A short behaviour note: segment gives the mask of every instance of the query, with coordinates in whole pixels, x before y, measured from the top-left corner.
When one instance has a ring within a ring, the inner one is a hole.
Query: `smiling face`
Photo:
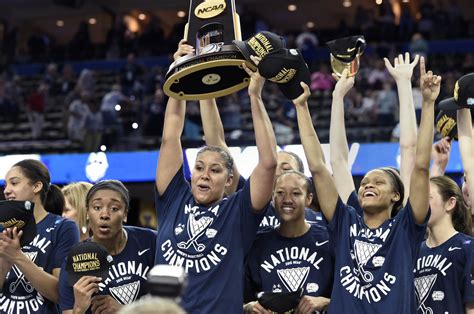
[[[122,231],[123,225],[127,220],[127,207],[120,194],[116,191],[109,189],[101,189],[103,190],[98,190],[91,196],[87,205],[88,207],[89,225],[96,240],[103,241],[110,241],[112,242],[120,238],[119,236]]]
[[[26,177],[23,171],[17,166],[13,166],[7,173],[5,178],[5,182],[4,195],[6,200],[30,201],[34,202],[39,200],[39,194],[41,190],[42,186],[41,182],[32,183],[30,179]]]
[[[215,203],[223,198],[226,187],[231,185],[232,181],[232,177],[225,165],[225,162],[221,155],[217,152],[211,151],[204,151],[197,156],[195,165],[192,174],[191,183],[192,193],[197,203],[204,205],[209,205]]]
[[[305,208],[310,205],[312,198],[312,194],[308,192],[308,183],[305,178],[298,174],[292,172],[290,173],[285,173],[277,178],[274,189],[273,198],[273,204],[282,223],[299,220],[304,221],[305,217]]]
[[[387,210],[391,211],[393,204],[400,200],[400,193],[395,190],[390,175],[384,171],[379,169],[370,171],[366,174],[361,182],[358,192],[359,203],[364,210],[372,213],[376,213]]]

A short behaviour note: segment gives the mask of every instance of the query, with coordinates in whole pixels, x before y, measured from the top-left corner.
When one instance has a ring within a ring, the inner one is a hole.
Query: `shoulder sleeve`
[[[242,237],[242,242],[245,254],[249,251],[254,241],[260,224],[264,216],[270,205],[270,201],[261,211],[257,212],[253,209],[251,201],[250,190],[250,180],[247,180],[244,186],[241,190],[237,192],[239,199],[239,209],[241,218],[240,221],[240,225]]]
[[[64,219],[60,218],[62,219],[58,224],[58,228],[56,232],[56,240],[54,244],[54,248],[53,261],[52,268],[60,268],[63,261],[67,256],[71,247],[79,242],[79,232],[76,223],[68,219]]]
[[[240,175],[238,184],[236,190],[237,191],[241,190],[244,186],[247,180],[241,175]]]
[[[74,301],[75,303],[74,297],[73,288],[68,285],[67,281],[68,275],[66,269],[65,271],[66,265],[66,257],[62,262],[60,275],[59,280],[59,304],[62,312],[63,311],[72,310],[74,306]]]
[[[463,300],[465,303],[474,302],[474,242],[472,238],[465,241],[464,244],[465,257],[464,282],[464,287]]]
[[[343,228],[347,228],[349,227],[347,222],[350,210],[354,210],[352,207],[345,205],[339,196],[336,204],[336,208],[331,222],[327,224],[327,229],[332,242],[333,247],[336,248],[338,245]]]
[[[410,203],[410,200],[408,199],[406,206],[400,210],[395,217],[395,219],[400,219],[400,221],[403,225],[403,227],[407,232],[410,240],[409,244],[411,247],[414,260],[418,256],[420,245],[424,239],[426,233],[427,223],[430,217],[430,208],[423,224],[417,224],[413,215],[413,210]]]
[[[155,186],[155,208],[157,213],[158,221],[167,214],[178,197],[189,191],[190,191],[190,185],[185,179],[183,170],[183,166],[181,166],[171,181],[162,196],[159,194]]]
[[[354,208],[358,214],[362,216],[363,215],[363,211],[360,205],[357,193],[355,192],[357,191],[353,191],[349,196],[347,203],[347,205],[348,205]]]

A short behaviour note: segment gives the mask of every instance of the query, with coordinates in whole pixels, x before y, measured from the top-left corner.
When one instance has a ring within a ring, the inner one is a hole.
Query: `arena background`
[[[0,9],[0,184],[7,169],[15,162],[27,156],[42,160],[50,168],[54,183],[61,185],[80,180],[94,181],[103,178],[122,179],[131,192],[132,200],[129,223],[153,226],[153,182],[165,102],[160,86],[187,20],[189,1],[45,0],[1,0]],[[456,78],[474,71],[474,5],[472,0],[415,1],[411,0],[307,0],[293,1],[271,0],[236,0],[244,40],[260,30],[269,30],[285,36],[288,46],[301,49],[312,72],[310,108],[317,131],[323,143],[328,143],[331,94],[334,82],[329,78],[329,53],[324,44],[328,40],[358,34],[363,34],[369,43],[354,88],[346,97],[346,129],[351,148],[352,169],[357,184],[362,174],[369,169],[385,165],[397,166],[398,150],[397,138],[398,104],[395,85],[381,63],[383,57],[392,58],[400,52],[409,51],[427,56],[428,67],[443,77],[442,90],[438,100],[451,96]],[[248,98],[245,89],[235,95],[218,100],[228,143],[244,175],[248,175],[255,160],[255,150]],[[71,138],[68,131],[68,113],[72,101],[79,100],[82,92],[90,92],[89,107],[99,112],[106,95],[117,90],[117,83],[125,96],[114,107],[118,119],[91,130],[98,142],[86,145]],[[268,83],[262,95],[277,133],[278,144],[302,154],[292,104],[281,95],[274,84]],[[187,149],[187,167],[195,154],[195,148],[204,145],[197,102],[189,102],[183,143]],[[456,143],[453,147],[447,173],[459,182],[463,171]],[[421,105],[419,94],[414,88],[415,104]],[[416,69],[412,85],[417,86]]]

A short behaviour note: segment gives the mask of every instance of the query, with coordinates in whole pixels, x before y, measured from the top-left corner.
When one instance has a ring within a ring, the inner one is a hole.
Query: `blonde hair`
[[[184,310],[172,300],[159,297],[155,297],[147,295],[136,301],[121,308],[118,312],[118,314],[185,314]]]
[[[86,200],[86,196],[89,191],[93,185],[87,182],[77,182],[66,185],[62,188],[62,192],[65,198],[69,203],[73,207],[78,211],[78,216],[77,221],[80,233],[84,233],[88,231],[87,212]]]

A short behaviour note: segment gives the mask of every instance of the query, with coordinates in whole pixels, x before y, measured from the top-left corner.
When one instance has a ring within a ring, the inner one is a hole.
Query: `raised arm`
[[[311,116],[308,107],[307,100],[310,94],[309,88],[305,83],[301,82],[301,85],[305,92],[293,101],[296,108],[298,125],[299,129],[300,137],[308,164],[310,170],[315,184],[316,193],[318,196],[320,206],[323,213],[328,222],[332,221],[336,206],[338,197],[338,193],[334,182],[329,171],[326,166],[324,161],[324,157],[318,137],[313,126]]]
[[[228,150],[228,147],[225,141],[225,136],[224,129],[215,99],[200,100],[200,111],[206,145],[217,146]],[[236,191],[239,181],[240,174],[237,167],[234,162],[233,171],[233,178],[232,185],[226,188],[226,195],[231,194]]]
[[[176,100],[170,97],[167,104],[165,115],[160,153],[156,173],[156,187],[159,194],[162,195],[165,191],[174,176],[183,163],[183,157],[181,143],[181,135],[184,127],[185,113],[185,101]],[[182,56],[193,52],[195,50],[192,46],[185,44],[185,40],[180,40],[178,51],[174,55],[175,60]]]
[[[434,103],[439,94],[440,89],[441,77],[433,74],[432,71],[426,72],[424,58],[422,57],[420,61],[420,88],[423,96],[421,120],[417,142],[415,161],[411,177],[409,197],[416,223],[423,224],[429,209],[429,172],[431,148],[433,140],[434,124]]]
[[[276,140],[272,126],[266,110],[263,103],[261,94],[265,80],[258,72],[254,72],[243,63],[244,70],[248,73],[251,78],[248,90],[251,106],[251,111],[255,135],[256,144],[259,156],[258,163],[251,175],[250,180],[251,199],[253,209],[258,211],[263,209],[270,200],[272,194],[275,171],[277,165]],[[259,63],[260,59],[253,56],[251,57],[255,64]]]
[[[333,173],[333,178],[338,192],[343,202],[347,202],[350,195],[355,189],[355,187],[348,161],[349,149],[346,136],[344,114],[344,104],[343,100],[348,91],[354,86],[354,77],[347,77],[348,72],[345,68],[340,79],[335,75],[332,76],[337,80],[333,93],[331,112],[330,131],[330,160]]]
[[[469,200],[472,212],[474,209],[474,141],[473,139],[474,137],[472,125],[472,119],[470,109],[459,109],[457,112],[457,122],[458,132],[459,146],[461,157],[463,167],[469,196]]]
[[[394,59],[394,65],[392,66],[387,58],[383,58],[387,69],[396,82],[399,100],[400,134],[400,175],[405,187],[405,191],[409,191],[411,175],[415,161],[417,139],[417,128],[416,117],[413,98],[411,80],[414,68],[418,62],[419,56],[415,56],[414,60],[410,64],[410,54],[407,51],[404,58],[402,54]],[[405,192],[404,205],[406,202],[409,194]]]
[[[433,144],[432,147],[431,157],[433,161],[430,171],[430,177],[443,176],[445,173],[446,168],[449,161],[451,146],[450,137],[444,137],[438,141]]]

